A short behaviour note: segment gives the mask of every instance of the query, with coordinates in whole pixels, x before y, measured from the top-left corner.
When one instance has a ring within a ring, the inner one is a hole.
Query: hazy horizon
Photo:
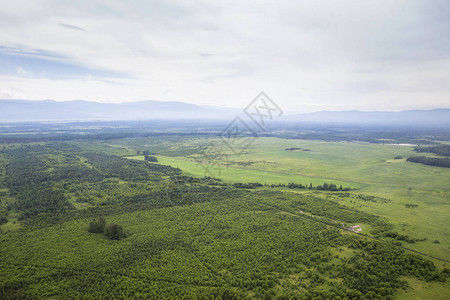
[[[271,120],[275,122],[329,124],[374,125],[408,126],[421,127],[435,126],[449,129],[450,123],[450,109],[416,110],[407,110],[398,112],[380,111],[360,111],[356,110],[336,111],[326,110],[311,112],[275,111],[275,106],[266,107],[262,105],[258,106],[260,110],[254,110],[257,105],[249,105],[250,110],[236,108],[229,108],[217,106],[202,106],[176,101],[157,101],[153,100],[133,102],[113,103],[104,103],[80,100],[59,102],[51,100],[38,101],[22,100],[0,100],[0,123],[17,122],[37,122],[58,121],[62,122],[83,121],[158,121],[165,120],[220,121],[230,122],[237,117],[252,122],[251,118]]]
[[[128,101],[112,102],[105,102],[93,100],[79,99],[68,100],[46,99],[0,99],[0,104],[4,101],[15,101],[38,102],[46,102],[44,101],[60,103],[77,102],[85,102],[99,104],[114,104],[112,105],[129,104],[142,103],[149,102],[170,103],[174,104],[176,103],[184,105],[192,105],[196,106],[200,108],[222,109],[230,111],[234,111],[238,112],[242,110],[242,107],[221,105],[222,104],[214,104],[210,105],[206,104],[200,104],[192,103],[180,100],[169,100],[163,101],[155,99],[149,99]],[[377,109],[370,110],[360,109],[351,109],[353,108],[339,110],[339,109],[328,108],[313,110],[291,110],[283,111],[283,115],[310,114],[324,112],[352,112],[375,113],[391,113],[413,111],[427,111],[446,110],[450,110],[450,106],[446,107],[441,107],[427,108],[423,109],[417,108],[389,110]]]

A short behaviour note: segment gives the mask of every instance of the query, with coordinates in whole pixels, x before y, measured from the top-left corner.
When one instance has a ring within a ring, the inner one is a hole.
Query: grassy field
[[[181,158],[162,156],[157,156],[158,160],[158,163],[180,168],[186,175],[199,176],[209,176],[209,172],[205,171],[205,167],[212,169],[212,173],[220,176],[217,178],[222,178],[228,182],[259,182],[265,184],[273,184],[294,182],[295,183],[307,185],[311,183],[315,186],[327,182],[346,187],[359,188],[367,186],[364,184],[346,181],[336,180],[328,178],[285,173],[281,172],[252,169],[248,169],[243,167],[224,167],[219,171],[215,167],[209,166],[203,166],[197,162]],[[144,156],[140,155],[127,157],[131,159],[144,160]]]
[[[405,162],[407,157],[420,155],[413,151],[413,146],[399,145],[316,141],[269,138],[257,138],[243,154],[235,155],[224,147],[220,150],[228,154],[228,165],[222,167],[220,172],[213,173],[225,181],[237,182],[285,183],[290,182],[315,185],[330,182],[357,189],[351,193],[381,196],[392,201],[385,203],[369,203],[344,201],[346,205],[355,206],[365,211],[385,217],[394,224],[397,232],[419,238],[427,238],[426,241],[406,245],[412,249],[445,259],[450,261],[450,239],[448,234],[450,209],[449,203],[450,195],[450,169]],[[195,161],[202,155],[196,154],[185,155],[182,151],[183,147],[191,149],[202,144],[200,139],[191,140],[185,139],[170,144],[170,155],[157,155],[160,163],[181,168],[186,175],[205,176],[204,168]],[[135,139],[131,144],[138,149],[142,145],[152,150],[151,143],[144,140],[139,144]],[[206,138],[203,143],[215,142],[220,146],[220,141]],[[417,204],[416,208],[407,208],[404,204]],[[303,149],[301,150],[289,151],[284,150],[291,147]],[[143,156],[134,156],[135,159],[143,159]],[[395,156],[402,156],[402,159],[394,159]]]
[[[394,294],[394,299],[405,300],[418,300],[423,299],[444,300],[449,299],[450,295],[448,284],[444,283],[433,283],[425,282],[411,278],[405,278],[405,279],[411,287],[405,290],[400,290]]]

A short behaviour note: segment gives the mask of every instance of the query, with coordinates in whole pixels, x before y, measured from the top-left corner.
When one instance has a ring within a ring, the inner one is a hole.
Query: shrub
[[[95,221],[97,220],[92,221],[89,225],[88,231],[92,233],[104,233],[106,224],[106,220],[102,217],[100,217],[99,220]]]
[[[157,157],[148,155],[145,155],[145,160],[151,162],[158,162],[158,161]]]
[[[123,227],[120,225],[115,224],[111,223],[106,227],[105,234],[109,239],[114,240],[118,240],[123,238],[124,236],[125,238],[123,231]]]

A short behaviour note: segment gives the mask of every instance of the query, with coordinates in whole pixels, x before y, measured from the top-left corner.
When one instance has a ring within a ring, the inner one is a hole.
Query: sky
[[[69,101],[78,99],[112,103],[147,100],[180,101],[201,105],[243,108],[263,91],[285,111],[306,112],[324,110],[396,111],[410,109],[450,108],[450,1],[440,0],[312,1],[112,1],[85,1],[1,0],[0,5],[0,99],[17,99]]]

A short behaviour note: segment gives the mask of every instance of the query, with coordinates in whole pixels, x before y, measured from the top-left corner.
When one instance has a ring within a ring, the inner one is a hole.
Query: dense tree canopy
[[[450,158],[446,158],[430,157],[421,156],[419,157],[411,157],[406,160],[410,162],[425,164],[426,165],[450,168]]]
[[[335,199],[350,198],[381,205],[389,200],[378,196],[356,195],[332,183],[324,183],[318,186],[289,183],[281,185],[264,185],[258,182],[229,184],[210,177],[196,178],[182,175],[180,169],[114,155],[62,143],[49,143],[32,146],[16,146],[0,150],[0,179],[6,190],[0,197],[0,220],[11,212],[19,215],[22,228],[0,236],[0,291],[2,299],[84,298],[125,299],[133,298],[240,299],[250,298],[267,299],[355,299],[392,298],[395,292],[407,286],[406,277],[424,281],[446,281],[449,274],[448,269],[440,270],[429,259],[395,245],[421,240],[393,231],[393,226],[381,217],[341,204]],[[370,229],[357,235],[348,230],[356,223]],[[288,192],[275,191],[277,186],[292,189]],[[15,200],[7,205],[6,198]]]

